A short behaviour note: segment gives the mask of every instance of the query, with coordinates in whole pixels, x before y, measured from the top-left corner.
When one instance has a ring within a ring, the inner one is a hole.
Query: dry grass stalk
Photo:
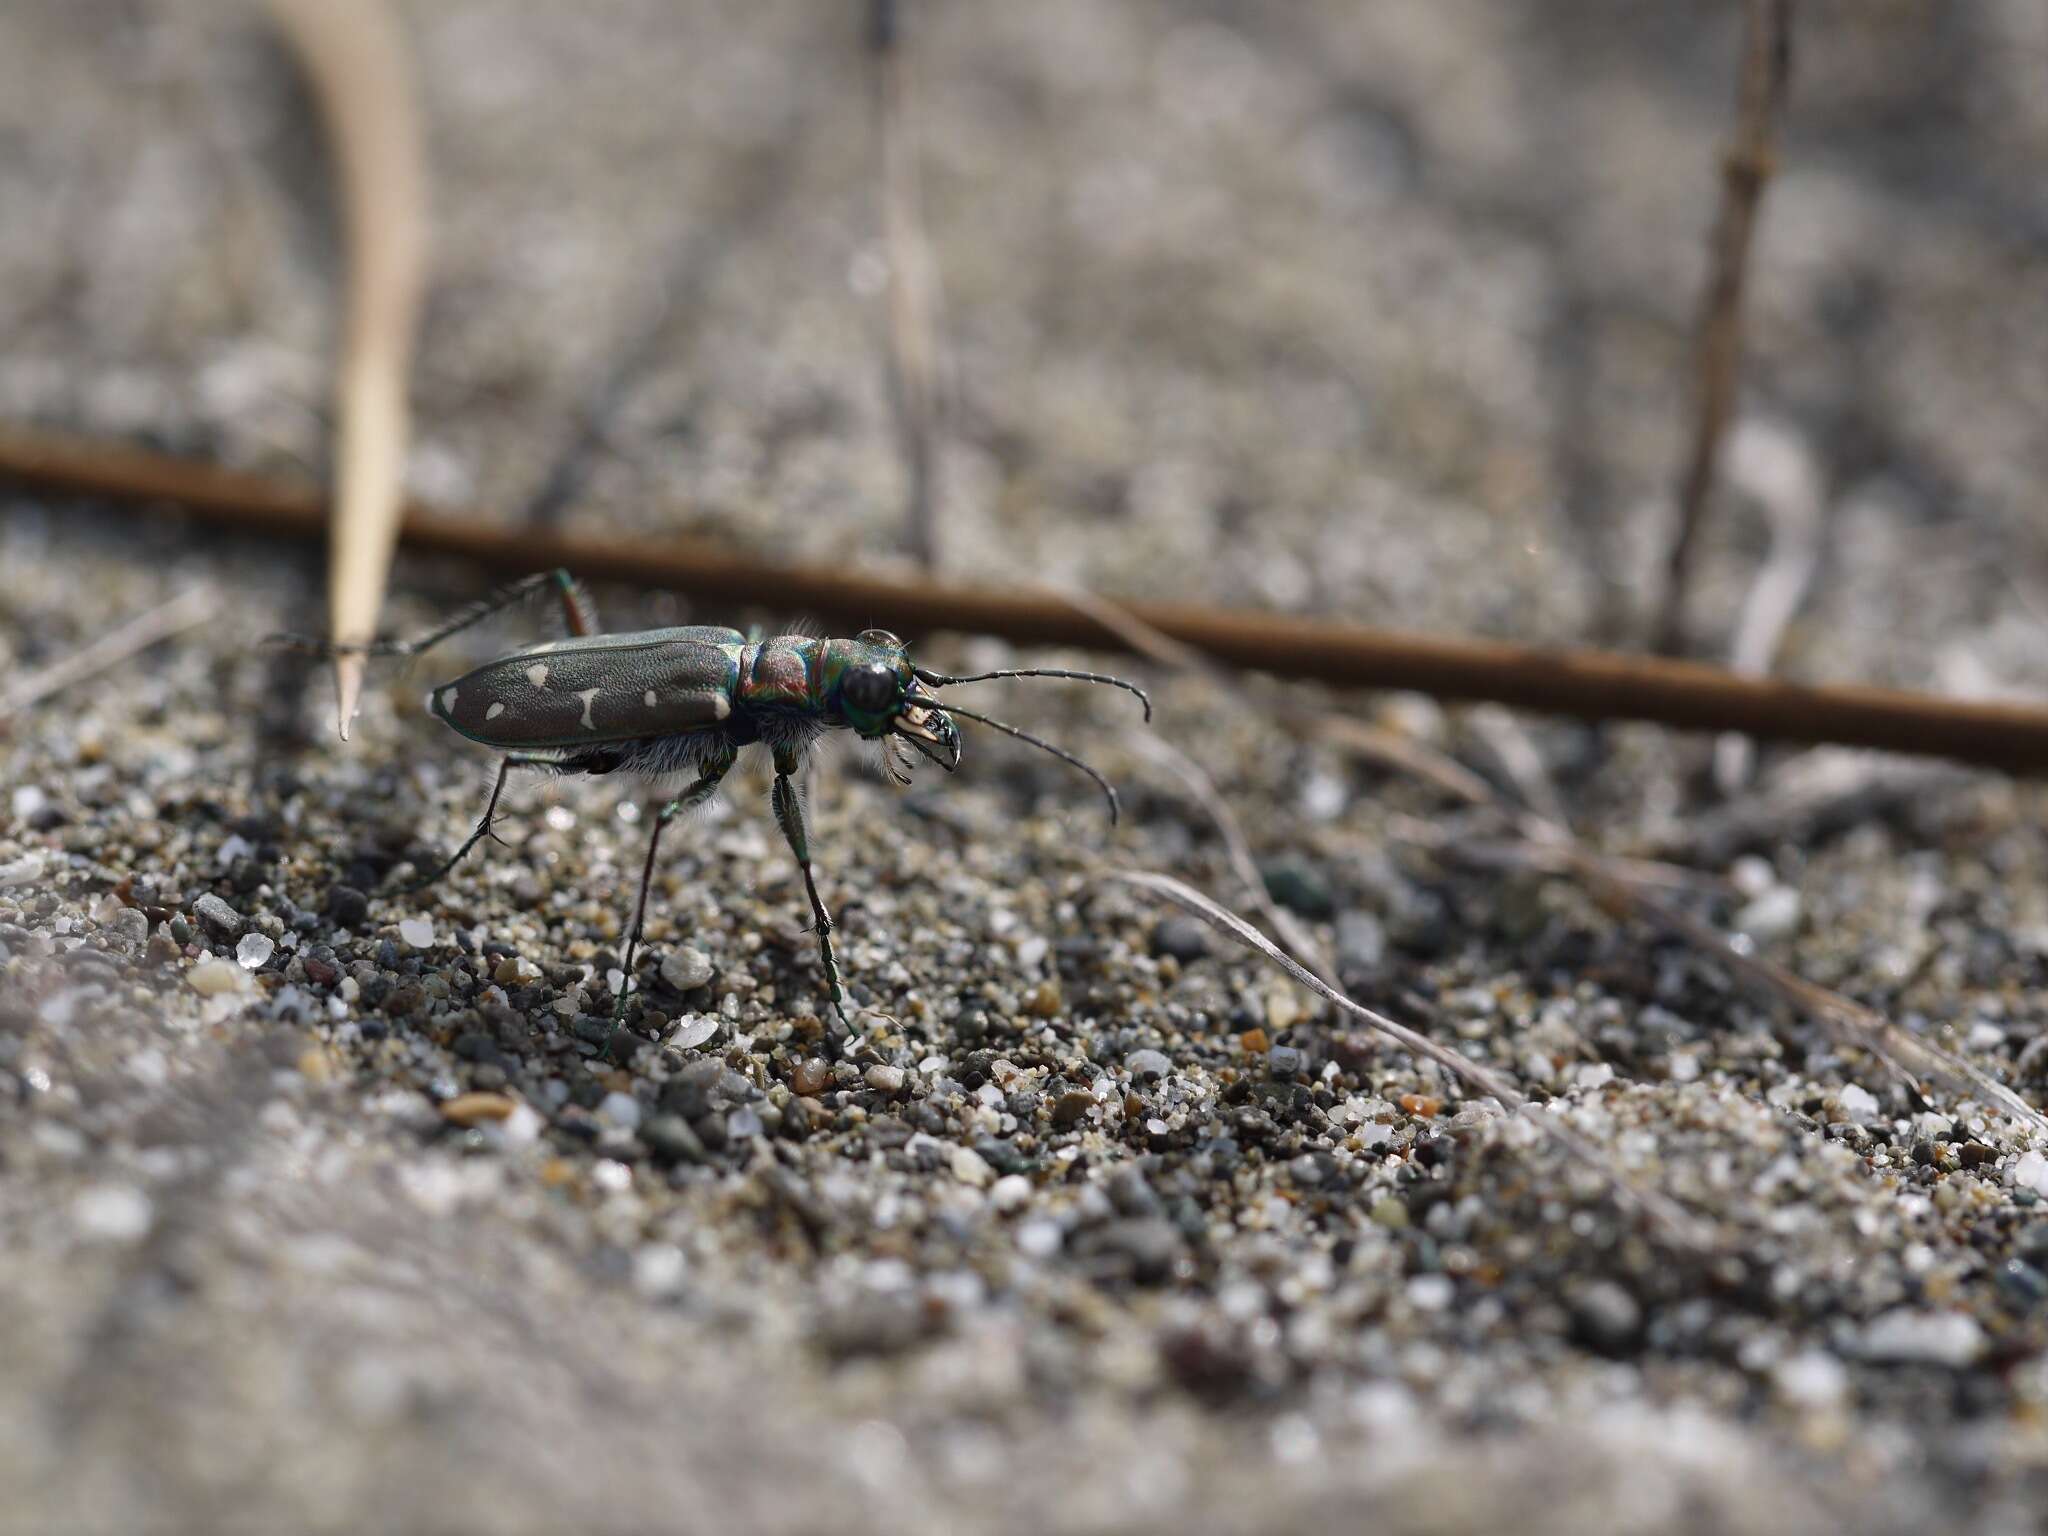
[[[1530,1102],[1510,1081],[1467,1057],[1355,1001],[1306,970],[1242,917],[1174,877],[1150,871],[1112,871],[1107,877],[1161,895],[1257,953],[1299,983],[1418,1058],[1437,1064],[1462,1082],[1517,1112]],[[1712,1229],[1663,1193],[1641,1188],[1621,1176],[1597,1148],[1553,1115],[1535,1111],[1528,1122],[1597,1172],[1624,1204],[1650,1218],[1668,1236],[1689,1247],[1708,1252],[1720,1245]]]
[[[40,701],[99,674],[204,620],[215,611],[215,599],[204,589],[194,588],[143,614],[65,658],[17,680],[5,694],[0,694],[0,728],[9,725],[13,718]]]
[[[1789,441],[1776,441],[1740,427],[1730,447],[1739,468],[1747,447],[1753,457],[1776,454],[1785,461],[1749,477],[1772,530],[1768,553],[1743,603],[1729,652],[1729,666],[1735,671],[1759,676],[1771,672],[1782,640],[1810,590],[1823,551],[1824,495],[1820,472],[1809,456]],[[1755,747],[1748,737],[1730,732],[1716,741],[1714,767],[1717,786],[1725,796],[1738,793],[1750,779]]]
[[[336,377],[337,442],[328,593],[330,640],[358,645],[376,634],[403,511],[403,476],[409,426],[407,392],[425,255],[425,160],[405,44],[396,17],[383,0],[269,0],[268,7],[308,73],[339,177],[348,247],[344,336]],[[359,655],[335,658],[338,729],[345,740],[360,697],[365,662]]]
[[[1687,604],[1695,546],[1714,488],[1722,438],[1733,413],[1742,348],[1742,304],[1748,260],[1763,190],[1774,170],[1777,129],[1790,80],[1792,0],[1745,0],[1742,62],[1735,134],[1722,162],[1723,187],[1710,247],[1710,274],[1701,305],[1696,354],[1694,429],[1679,493],[1679,522],[1666,556],[1666,586],[1656,648],[1666,654],[1677,654],[1685,649]]]
[[[936,475],[942,394],[937,273],[922,221],[911,70],[906,56],[902,0],[869,0],[868,43],[874,73],[874,119],[879,152],[883,230],[887,264],[887,352],[889,381],[906,484],[907,537],[913,555],[926,570],[936,569],[939,557]]]
[[[1340,987],[1333,965],[1314,936],[1295,915],[1274,901],[1267,889],[1240,823],[1208,773],[1185,753],[1162,738],[1148,733],[1135,737],[1133,747],[1175,777],[1216,826],[1234,874],[1245,889],[1251,907],[1267,922],[1289,953],[1330,987]]]
[[[1745,677],[1698,663],[1593,651],[1545,649],[1393,633],[1353,625],[1184,604],[1132,603],[1126,611],[1213,664],[1354,688],[1402,689],[1595,720],[1639,719],[1681,729],[1737,730],[1765,738],[1879,748],[2038,775],[2048,771],[2048,710],[2019,703],[1958,699],[1855,686],[1812,686]],[[887,614],[897,632],[915,636],[941,630],[997,636],[1021,644],[1134,648],[1126,637],[1059,593],[1003,591],[781,563],[748,555],[711,540],[668,534],[658,542],[505,527],[478,517],[412,508],[401,531],[406,548],[469,560],[488,571],[515,576],[562,564],[591,580],[619,582],[713,602],[722,616],[751,606],[858,629]],[[297,539],[326,532],[323,498],[299,484],[102,441],[84,441],[0,426],[0,479],[52,494],[181,507],[198,523],[230,532]]]

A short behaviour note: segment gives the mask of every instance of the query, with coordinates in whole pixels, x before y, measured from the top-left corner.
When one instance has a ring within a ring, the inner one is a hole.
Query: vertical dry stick
[[[879,148],[883,224],[888,273],[887,341],[889,381],[906,481],[907,539],[914,557],[928,570],[936,568],[938,557],[935,475],[940,400],[937,279],[921,219],[910,73],[903,44],[903,24],[899,0],[869,0],[868,46],[873,60],[876,134]]]
[[[405,46],[395,17],[385,0],[268,0],[269,7],[312,81],[341,189],[347,246],[345,334],[336,378],[337,439],[328,590],[330,639],[339,644],[359,644],[374,635],[399,529],[408,419],[406,394],[424,260],[425,190],[424,159]],[[359,655],[335,660],[338,729],[346,740],[360,694],[364,663]]]
[[[1696,356],[1696,412],[1693,438],[1679,496],[1679,524],[1667,554],[1667,580],[1657,645],[1664,654],[1676,654],[1684,648],[1688,589],[1696,540],[1712,492],[1721,440],[1733,410],[1742,343],[1741,308],[1747,262],[1762,192],[1774,168],[1776,131],[1789,80],[1792,0],[1745,0],[1743,57],[1735,138],[1723,157],[1723,189],[1711,243],[1711,268],[1700,314]]]

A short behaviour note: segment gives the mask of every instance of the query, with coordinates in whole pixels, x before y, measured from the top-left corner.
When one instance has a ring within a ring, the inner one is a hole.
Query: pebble
[[[1350,910],[1339,914],[1335,924],[1336,955],[1340,970],[1368,974],[1378,973],[1385,960],[1386,942],[1385,926],[1375,914],[1360,910]]]
[[[270,960],[275,950],[275,944],[271,939],[261,933],[249,933],[241,939],[236,950],[236,960],[246,970],[255,971]]]
[[[471,1127],[486,1121],[504,1121],[519,1107],[518,1101],[504,1094],[488,1092],[469,1092],[443,1101],[438,1108],[443,1118],[458,1126]]]
[[[662,1114],[649,1119],[641,1129],[641,1137],[657,1156],[667,1161],[704,1161],[710,1156],[702,1140],[682,1116],[674,1114]]]
[[[1169,1057],[1159,1050],[1147,1048],[1131,1052],[1125,1059],[1125,1066],[1133,1077],[1143,1079],[1159,1079],[1167,1077],[1173,1068]]]
[[[1922,1311],[1901,1306],[1879,1316],[1862,1331],[1859,1353],[1868,1360],[1896,1363],[1929,1363],[1952,1367],[1968,1366],[1980,1358],[1987,1346],[1983,1330],[1973,1317],[1960,1312]]]
[[[195,966],[186,978],[189,985],[203,996],[215,996],[236,990],[242,983],[242,972],[236,965],[217,959],[208,959]]]
[[[1059,1097],[1051,1107],[1051,1116],[1055,1126],[1066,1127],[1074,1125],[1092,1112],[1098,1106],[1093,1094],[1080,1090],[1070,1090]]]
[[[691,946],[683,946],[669,952],[661,961],[659,973],[664,984],[678,992],[688,992],[709,984],[715,975],[715,967],[703,951]]]
[[[74,1200],[71,1209],[74,1224],[81,1235],[89,1240],[124,1244],[138,1241],[147,1234],[153,1223],[153,1206],[147,1195],[132,1185],[111,1183],[86,1190]]]
[[[820,1059],[812,1058],[802,1062],[793,1071],[790,1080],[791,1091],[800,1096],[814,1097],[824,1092],[832,1083],[832,1073],[829,1065]]]
[[[425,918],[407,918],[398,924],[400,938],[407,945],[417,951],[432,948],[435,942],[435,930],[432,922]]]
[[[677,1048],[686,1050],[699,1048],[711,1040],[721,1026],[721,1020],[717,1015],[701,1014],[684,1017],[680,1022],[667,1043]]]
[[[1610,1280],[1595,1280],[1573,1289],[1569,1296],[1569,1305],[1576,1331],[1585,1342],[1600,1352],[1611,1356],[1627,1353],[1640,1343],[1642,1332],[1642,1311],[1635,1299],[1620,1285]]]
[[[1845,1120],[1851,1123],[1861,1125],[1872,1125],[1878,1123],[1884,1118],[1878,1100],[1866,1090],[1852,1083],[1844,1086],[1836,1096],[1837,1106]]]
[[[41,854],[30,853],[5,863],[0,863],[0,887],[13,887],[35,883],[42,879],[46,862]]]
[[[1210,947],[1208,926],[1197,919],[1181,916],[1168,916],[1160,920],[1153,929],[1150,938],[1150,951],[1156,957],[1169,956],[1184,963],[1195,961],[1207,955]]]
[[[597,1106],[597,1113],[603,1118],[625,1130],[634,1131],[641,1125],[643,1112],[639,1101],[630,1094],[614,1091],[606,1095]]]
[[[906,1083],[906,1075],[902,1069],[894,1066],[878,1064],[869,1068],[863,1077],[869,1088],[880,1094],[892,1096],[901,1091]]]
[[[956,1179],[963,1183],[976,1188],[986,1187],[994,1178],[994,1171],[984,1159],[971,1148],[962,1146],[955,1149],[950,1160],[951,1172]]]
[[[1041,1019],[1054,1017],[1060,1012],[1062,1000],[1060,985],[1056,979],[1048,978],[1035,986],[1024,1002],[1026,1011],[1033,1016]]]
[[[245,926],[245,920],[233,907],[218,895],[208,893],[199,897],[193,904],[193,912],[205,931],[222,940],[239,937]]]
[[[362,927],[368,918],[369,901],[365,892],[346,884],[337,884],[329,888],[326,899],[326,913],[338,927],[354,930]]]
[[[2021,1155],[2013,1164],[2007,1174],[2008,1182],[2015,1188],[2031,1190],[2038,1195],[2048,1195],[2048,1158],[2038,1152],[2030,1151]]]
[[[1778,1397],[1791,1406],[1812,1410],[1830,1408],[1841,1402],[1849,1389],[1849,1374],[1842,1362],[1824,1351],[1807,1350],[1779,1362],[1772,1370],[1772,1386]]]
[[[1260,872],[1268,893],[1273,901],[1305,918],[1318,921],[1330,918],[1335,912],[1335,903],[1329,883],[1313,865],[1298,857],[1284,856],[1263,862]]]
[[[1798,927],[1803,907],[1799,893],[1790,886],[1773,886],[1748,903],[1735,914],[1734,927],[1760,943],[1769,943],[1789,936]]]
[[[1008,1174],[998,1178],[990,1192],[990,1202],[994,1209],[1000,1213],[1008,1214],[1024,1208],[1030,1201],[1033,1187],[1030,1180],[1022,1174]]]

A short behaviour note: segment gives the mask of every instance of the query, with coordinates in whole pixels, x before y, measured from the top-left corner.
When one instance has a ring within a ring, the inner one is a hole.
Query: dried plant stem
[[[1774,169],[1777,129],[1790,77],[1792,0],[1745,0],[1742,62],[1735,136],[1722,161],[1723,187],[1710,247],[1710,272],[1701,307],[1696,350],[1694,429],[1679,492],[1679,522],[1666,556],[1666,585],[1656,647],[1665,654],[1681,653],[1686,643],[1686,610],[1696,541],[1714,488],[1721,443],[1734,408],[1742,346],[1742,304],[1748,259],[1762,193]]]
[[[1213,663],[1346,687],[1403,689],[1596,720],[1633,719],[1696,730],[1738,730],[1763,738],[1869,747],[2039,775],[2048,774],[2048,708],[1839,685],[1814,686],[1745,677],[1698,663],[1584,650],[1555,650],[1396,633],[1337,623],[1189,605],[1130,604],[1125,611]],[[859,629],[886,615],[899,633],[961,632],[994,635],[1014,642],[1135,649],[1127,638],[1062,595],[1028,590],[998,591],[760,560],[712,541],[671,534],[656,542],[497,526],[476,517],[414,509],[408,512],[401,538],[410,550],[465,558],[492,572],[515,576],[561,564],[586,577],[659,589],[717,604],[721,614],[753,606]],[[181,507],[209,526],[239,533],[305,538],[325,533],[321,497],[300,485],[108,443],[79,441],[0,427],[0,479],[49,493]]]
[[[268,0],[269,8],[310,78],[340,181],[347,241],[346,320],[336,379],[337,434],[328,598],[330,640],[344,645],[374,637],[399,532],[408,426],[407,392],[425,253],[425,160],[402,32],[386,0]],[[338,729],[346,740],[360,694],[365,660],[358,654],[335,658]]]
[[[1254,951],[1307,988],[1416,1056],[1441,1066],[1460,1081],[1497,1100],[1509,1110],[1522,1110],[1529,1102],[1508,1079],[1420,1033],[1361,1005],[1306,970],[1243,918],[1172,876],[1148,871],[1114,871],[1107,877],[1163,896]],[[1652,1219],[1671,1237],[1695,1249],[1712,1250],[1718,1242],[1709,1227],[1666,1195],[1639,1187],[1616,1172],[1600,1151],[1553,1115],[1535,1111],[1529,1122],[1597,1172],[1623,1202]]]
[[[907,539],[913,555],[926,570],[935,569],[940,558],[935,478],[941,403],[938,282],[921,212],[911,71],[904,46],[903,0],[869,0],[868,46],[873,63],[875,128],[879,153],[883,230],[887,264],[887,352],[889,381],[906,484]]]
[[[1329,960],[1312,933],[1293,914],[1273,900],[1266,887],[1240,823],[1208,773],[1188,755],[1159,736],[1146,733],[1134,738],[1134,747],[1175,777],[1216,826],[1234,874],[1245,888],[1250,906],[1266,921],[1285,948],[1330,988],[1341,985]]]
[[[203,621],[214,611],[214,600],[204,589],[194,588],[143,614],[65,658],[17,680],[5,694],[0,694],[0,728],[37,702],[102,673],[170,637]]]

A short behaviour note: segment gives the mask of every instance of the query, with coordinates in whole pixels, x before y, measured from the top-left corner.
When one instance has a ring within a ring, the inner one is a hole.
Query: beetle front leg
[[[585,597],[566,569],[558,568],[532,575],[498,589],[482,599],[462,609],[431,630],[409,639],[381,639],[358,644],[337,644],[310,636],[282,634],[269,637],[266,643],[280,648],[326,657],[342,654],[414,657],[551,587],[563,603],[565,622],[571,634],[584,635],[595,631],[595,618]]]
[[[643,934],[644,922],[661,833],[670,821],[708,800],[736,761],[738,749],[728,744],[702,766],[698,778],[658,812],[653,820],[633,917],[622,962],[623,979],[613,1008],[612,1031],[614,1036],[623,1019],[627,1000],[632,987],[634,957]]]
[[[770,800],[777,821],[798,863],[814,917],[814,927],[832,1009],[842,1024],[851,1029],[831,936],[833,922],[814,881],[803,814],[794,776],[800,765],[795,751],[777,747],[775,754],[776,775]]]

